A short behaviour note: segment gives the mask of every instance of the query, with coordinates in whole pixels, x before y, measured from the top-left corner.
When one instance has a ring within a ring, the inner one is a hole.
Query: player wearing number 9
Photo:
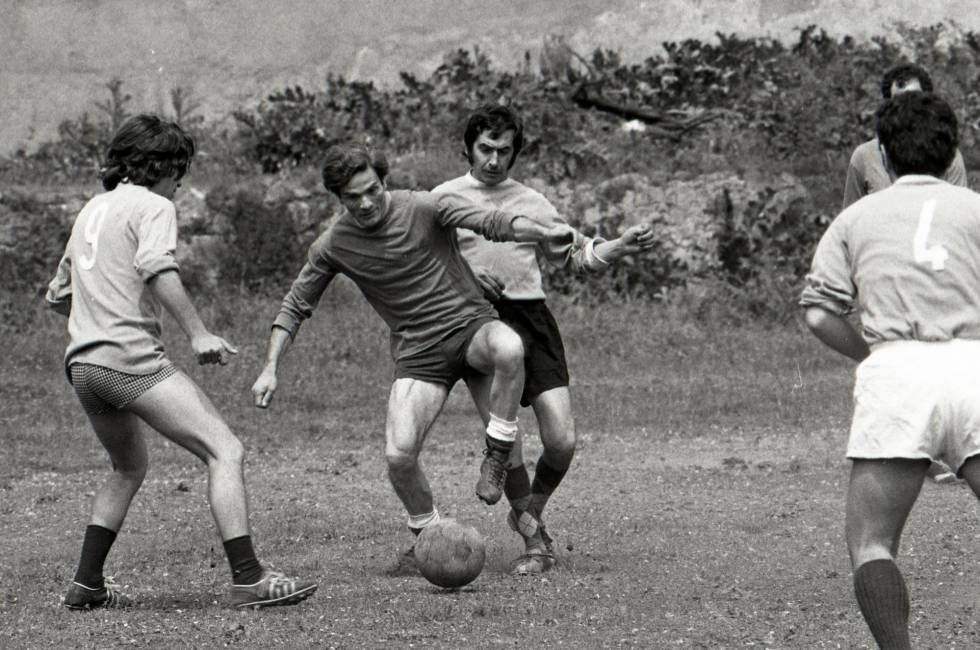
[[[160,338],[162,309],[167,309],[188,336],[199,364],[223,364],[238,350],[206,329],[183,288],[174,254],[177,243],[176,209],[171,200],[194,155],[194,142],[179,126],[152,115],[139,115],[126,121],[111,141],[101,179],[106,192],[93,198],[78,215],[56,275],[49,286],[47,301],[55,310],[68,316],[69,343],[65,357],[65,371],[97,436],[112,461],[110,476],[94,497],[90,522],[86,529],[79,565],[63,604],[73,610],[128,605],[130,600],[103,579],[103,564],[144,477],[148,462],[144,431],[148,426],[199,457],[208,467],[210,505],[232,569],[231,603],[239,607],[297,603],[314,592],[317,585],[290,579],[259,564],[251,540],[243,475],[243,447],[198,385],[169,361]]]
[[[909,600],[904,580],[895,562],[903,526],[920,490],[931,460],[942,459],[980,495],[980,195],[939,179],[955,156],[958,138],[956,117],[947,103],[935,95],[911,92],[894,96],[877,111],[876,130],[895,183],[850,205],[834,220],[819,243],[800,303],[806,308],[806,323],[818,338],[833,349],[861,363],[856,370],[853,417],[846,456],[853,461],[848,492],[845,527],[858,603],[875,639],[882,648],[909,648],[908,618]],[[861,334],[844,316],[860,306]]]

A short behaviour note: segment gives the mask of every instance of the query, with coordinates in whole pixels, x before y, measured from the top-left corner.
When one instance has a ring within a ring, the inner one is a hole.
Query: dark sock
[[[84,536],[80,560],[74,579],[78,583],[93,589],[98,589],[104,586],[103,569],[105,560],[117,535],[116,532],[101,526],[92,524],[87,526]]]
[[[233,583],[237,585],[249,585],[258,582],[262,576],[262,567],[257,559],[250,536],[246,535],[222,542],[232,571]]]
[[[536,517],[540,517],[548,500],[563,479],[568,469],[557,469],[548,464],[543,455],[539,459],[536,467],[534,479],[530,489],[531,499],[531,508]]]
[[[530,501],[531,487],[530,479],[525,465],[522,463],[516,467],[508,468],[504,486],[504,493],[513,509],[519,512],[527,510]]]
[[[488,435],[485,435],[485,442],[487,447],[492,450],[506,451],[509,452],[513,447],[515,441],[505,441],[494,438]]]
[[[911,646],[908,632],[909,598],[904,580],[896,564],[891,559],[881,559],[868,562],[860,566],[854,573],[854,589],[860,609],[878,645],[884,650],[910,650]]]

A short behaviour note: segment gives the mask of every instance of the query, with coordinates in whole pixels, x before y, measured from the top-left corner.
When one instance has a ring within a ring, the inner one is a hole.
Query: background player
[[[496,240],[570,242],[576,233],[571,228],[558,224],[543,226],[531,219],[422,192],[387,191],[388,164],[383,155],[355,146],[336,146],[326,152],[323,174],[324,186],[338,197],[346,210],[311,246],[308,259],[283,302],[272,328],[266,364],[252,389],[257,407],[267,408],[277,388],[277,372],[280,360],[303,320],[310,317],[324,290],[338,272],[350,277],[390,329],[395,372],[388,405],[385,452],[391,484],[408,513],[408,527],[415,533],[439,520],[429,484],[419,464],[419,452],[455,381],[474,374],[484,377],[489,387],[489,420],[486,427],[486,449],[476,490],[478,497],[491,505],[502,497],[506,463],[517,433],[517,410],[523,383],[523,347],[519,335],[499,321],[458,250],[455,227],[468,228]]]
[[[890,186],[896,177],[884,166],[879,138],[875,137],[857,147],[852,154],[849,162],[845,184],[843,203],[844,209],[862,197]],[[898,94],[911,91],[933,92],[933,82],[928,72],[919,65],[904,63],[895,66],[886,71],[881,80],[880,87],[882,97],[885,101]],[[955,185],[968,187],[968,179],[962,155],[957,148],[953,161],[940,177]]]
[[[46,296],[51,306],[67,316],[70,340],[65,357],[66,372],[95,432],[110,457],[113,473],[95,495],[76,574],[63,603],[73,609],[124,606],[132,602],[104,580],[103,564],[146,473],[148,462],[144,431],[146,424],[206,462],[209,475],[209,502],[232,569],[231,603],[239,607],[295,604],[314,593],[316,584],[301,582],[262,566],[256,558],[250,533],[243,470],[244,449],[205,394],[167,359],[160,337],[161,308],[165,308],[185,331],[200,364],[223,364],[238,350],[206,329],[184,291],[174,256],[177,239],[176,211],[171,200],[189,166],[195,148],[193,140],[176,125],[152,115],[139,115],[126,121],[110,143],[101,181],[107,192],[91,199],[78,215],[62,259]]]
[[[948,104],[934,95],[911,91],[895,96],[878,110],[876,128],[889,172],[898,179],[893,185],[854,203],[836,218],[820,241],[800,304],[806,307],[806,323],[818,338],[833,349],[860,362],[856,374],[853,417],[846,456],[853,461],[847,500],[846,529],[857,600],[875,639],[882,648],[909,648],[908,622],[909,600],[904,580],[895,562],[904,525],[932,459],[943,458],[980,495],[980,195],[939,179],[954,159],[958,140],[956,117]],[[859,302],[863,337],[843,316]]]
[[[843,208],[847,207],[862,197],[890,186],[895,179],[894,174],[885,168],[879,139],[875,137],[857,147],[852,154],[848,167],[844,191]],[[908,63],[893,66],[884,74],[880,83],[881,93],[884,101],[903,92],[916,91],[933,92],[933,82],[928,72],[920,66]],[[953,161],[940,177],[955,185],[968,187],[968,179],[962,155],[957,148]],[[928,474],[935,481],[941,483],[954,483],[957,477],[942,462],[933,462],[930,466]]]
[[[645,224],[628,228],[621,238],[610,241],[579,236],[570,244],[491,242],[468,231],[458,231],[460,249],[501,319],[522,336],[525,350],[525,382],[521,397],[522,406],[532,406],[539,426],[543,450],[537,462],[533,483],[525,467],[520,440],[509,458],[505,491],[511,507],[507,522],[524,539],[525,553],[514,565],[515,574],[542,573],[554,564],[553,544],[544,527],[541,515],[550,497],[565,476],[575,452],[576,440],[564,347],[556,321],[546,304],[538,258],[578,270],[602,271],[621,256],[653,247],[653,234]],[[524,143],[524,126],[518,114],[507,106],[486,105],[469,115],[463,137],[470,172],[436,187],[433,192],[485,206],[522,214],[546,226],[565,223],[544,196],[508,176]],[[482,417],[488,421],[488,387],[484,378],[474,375],[467,379]]]

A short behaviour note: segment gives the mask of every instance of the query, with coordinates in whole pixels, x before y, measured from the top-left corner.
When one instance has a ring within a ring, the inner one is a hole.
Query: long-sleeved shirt
[[[853,152],[849,162],[845,184],[843,203],[844,209],[862,197],[889,187],[895,180],[885,168],[879,148],[879,141],[875,138],[858,146]],[[942,178],[951,184],[968,187],[968,180],[962,155],[957,148],[954,159]]]
[[[65,354],[65,367],[75,362],[91,363],[131,374],[150,374],[160,369],[166,361],[163,344],[160,339],[162,307],[147,285],[148,281],[159,273],[178,269],[175,254],[177,239],[176,210],[172,202],[142,186],[122,183],[113,190],[96,196],[87,203],[77,217],[55,277],[50,283],[45,299],[54,306],[70,302],[68,326],[70,341]]]
[[[336,274],[341,273],[353,280],[369,303],[390,328],[392,357],[399,359],[436,346],[446,337],[479,317],[496,317],[496,313],[485,298],[472,272],[461,257],[456,239],[456,227],[469,229],[496,241],[514,239],[513,221],[518,215],[480,207],[425,192],[391,191],[386,217],[380,225],[371,229],[360,228],[347,211],[310,246],[308,259],[285,298],[274,324],[294,336],[303,320],[310,317],[325,289]]]
[[[501,243],[488,241],[471,232],[459,230],[458,235],[460,249],[465,259],[473,268],[485,270],[503,284],[502,298],[510,300],[536,300],[545,298],[537,254],[560,266],[568,265],[577,270],[601,270],[609,265],[595,255],[593,247],[603,239],[594,239],[578,234],[573,243],[564,245],[508,242]],[[543,225],[553,225],[566,223],[543,195],[519,182],[509,178],[496,185],[486,185],[468,173],[434,188],[433,193],[525,216]]]
[[[839,314],[848,313],[859,302],[863,337],[869,345],[896,340],[944,341],[956,338],[980,339],[980,195],[930,176],[907,175],[898,179],[891,187],[867,196],[843,211],[830,225],[818,244],[800,303],[803,307],[819,306]]]

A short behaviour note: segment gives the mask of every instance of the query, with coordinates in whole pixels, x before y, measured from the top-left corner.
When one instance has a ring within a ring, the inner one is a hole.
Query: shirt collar
[[[930,175],[918,174],[907,174],[896,179],[894,183],[896,185],[918,185],[940,183],[944,183],[945,181]]]

